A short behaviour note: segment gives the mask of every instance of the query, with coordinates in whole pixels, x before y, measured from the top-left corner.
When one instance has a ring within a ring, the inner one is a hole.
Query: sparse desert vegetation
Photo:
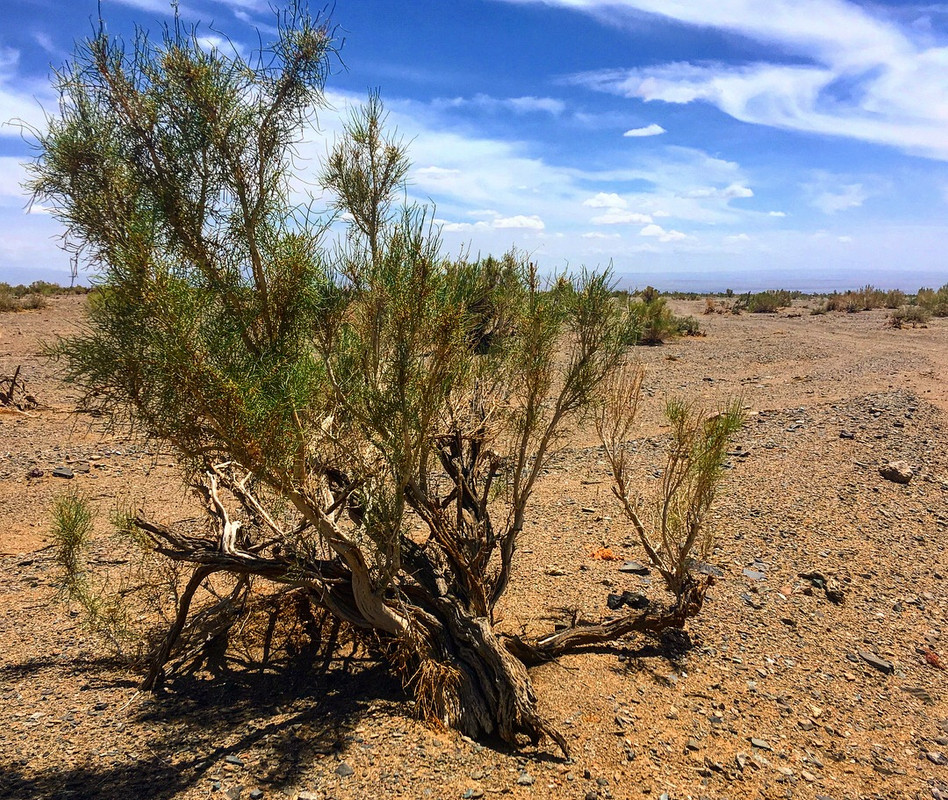
[[[302,124],[323,101],[333,29],[295,5],[282,18],[278,42],[255,60],[204,46],[195,31],[178,25],[128,51],[100,30],[60,75],[61,113],[42,135],[30,187],[102,270],[92,294],[43,284],[1,288],[0,334],[0,560],[1,795],[15,797],[311,798],[541,796],[547,797],[940,796],[948,715],[944,661],[948,412],[948,287],[907,295],[868,287],[818,300],[785,289],[709,298],[618,292],[608,271],[543,276],[528,256],[446,258],[427,209],[401,205],[410,154],[389,130],[378,93],[352,112],[318,176],[344,229],[338,241],[292,202],[289,187]]]

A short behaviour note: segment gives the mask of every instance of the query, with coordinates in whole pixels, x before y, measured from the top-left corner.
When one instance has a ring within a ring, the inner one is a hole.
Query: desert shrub
[[[906,305],[894,310],[889,314],[888,323],[891,327],[899,329],[908,326],[914,327],[923,326],[930,321],[931,315],[924,307],[913,305]]]
[[[678,399],[668,401],[664,412],[672,430],[658,489],[652,494],[632,491],[630,436],[639,405],[643,372],[639,369],[629,368],[610,378],[595,422],[614,478],[614,492],[655,569],[661,574],[667,587],[680,601],[694,590],[697,580],[691,571],[699,557],[707,558],[714,541],[713,531],[708,524],[708,515],[723,480],[727,449],[733,436],[744,424],[740,401],[732,401],[716,412],[707,413],[695,404]]]
[[[627,343],[631,344],[646,345],[658,345],[671,338],[681,335],[699,335],[698,322],[692,318],[683,319],[675,316],[667,304],[667,300],[655,287],[647,286],[636,299],[630,301],[627,307],[628,321]]]
[[[19,310],[19,304],[13,293],[7,290],[0,289],[0,312],[9,312]]]
[[[143,685],[157,687],[183,631],[220,599],[206,587],[221,574],[233,578],[234,592],[292,591],[301,603],[362,633],[414,693],[419,711],[473,735],[496,734],[509,742],[549,734],[565,752],[566,740],[539,713],[526,665],[577,646],[614,639],[618,631],[582,628],[579,642],[566,632],[506,647],[493,628],[494,610],[508,588],[531,495],[566,427],[595,401],[597,388],[624,362],[630,315],[614,300],[609,275],[586,273],[545,282],[527,259],[513,252],[501,259],[453,260],[444,257],[425,208],[398,207],[408,163],[404,145],[387,133],[378,96],[353,112],[320,177],[348,230],[339,245],[324,240],[325,227],[289,201],[293,153],[303,124],[323,101],[332,28],[293,5],[280,21],[278,41],[254,60],[202,49],[196,34],[181,24],[158,40],[139,38],[132,54],[103,33],[79,47],[74,65],[59,74],[60,114],[40,137],[41,153],[33,168],[33,190],[67,226],[72,249],[97,264],[103,284],[89,308],[87,329],[57,345],[65,376],[83,390],[85,406],[123,420],[174,449],[206,511],[204,524],[161,525],[139,514],[131,527],[167,560],[185,570],[173,618]],[[654,608],[622,618],[622,631],[658,632],[701,606],[682,601],[665,614]],[[675,328],[662,297],[643,297],[643,327]],[[426,532],[423,545],[410,532],[419,525]]]
[[[698,320],[694,317],[689,315],[685,317],[676,317],[676,323],[677,333],[681,335],[694,337],[703,335]]]
[[[38,294],[26,294],[19,302],[19,307],[24,310],[33,310],[45,308],[45,307],[49,306],[45,295],[36,293]]]
[[[897,309],[906,304],[907,300],[906,295],[903,291],[897,289],[886,292],[883,305],[886,309]]]
[[[790,292],[786,290],[771,290],[755,293],[749,293],[742,299],[741,308],[751,313],[775,313],[781,308],[790,306],[792,302],[792,297]]]
[[[53,524],[51,529],[55,559],[58,569],[56,580],[59,598],[69,603],[77,605],[85,623],[93,632],[107,640],[121,653],[130,638],[125,606],[119,593],[112,590],[87,568],[87,553],[91,539],[95,515],[86,498],[76,491],[69,491],[55,498],[52,511]]]
[[[917,305],[926,310],[931,316],[940,317],[948,316],[948,284],[936,290],[928,288],[920,288],[916,296],[916,301]]]

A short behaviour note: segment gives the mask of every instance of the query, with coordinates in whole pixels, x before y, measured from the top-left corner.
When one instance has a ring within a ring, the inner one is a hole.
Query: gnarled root
[[[708,589],[714,580],[710,576],[694,577],[689,575],[675,604],[670,607],[651,605],[641,612],[634,612],[601,624],[578,624],[530,641],[517,637],[510,638],[506,643],[507,648],[523,663],[529,666],[537,665],[589,645],[600,644],[618,639],[631,633],[659,634],[664,630],[683,627],[686,621],[700,612]]]

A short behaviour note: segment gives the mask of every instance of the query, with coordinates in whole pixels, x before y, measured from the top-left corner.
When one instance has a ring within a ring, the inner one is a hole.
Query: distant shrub
[[[693,316],[677,317],[677,330],[680,335],[689,336],[701,336],[705,334],[700,329],[698,320]]]
[[[661,344],[667,339],[680,335],[699,335],[698,321],[693,317],[682,318],[676,317],[667,305],[667,299],[654,287],[648,286],[639,293],[638,299],[632,300],[628,305],[629,325],[629,344],[646,345],[654,345]]]
[[[786,290],[769,290],[761,292],[746,294],[742,300],[741,307],[751,313],[776,313],[780,308],[790,306],[792,302],[792,294]]]
[[[0,287],[0,312],[8,312],[18,310],[19,306],[15,297],[9,289]]]
[[[712,314],[716,313],[718,309],[717,305],[712,297],[705,297],[705,307],[703,312],[705,315]]]
[[[916,299],[917,305],[926,310],[931,316],[940,317],[944,317],[948,316],[948,283],[937,290],[926,288],[919,289]]]
[[[930,320],[930,314],[925,308],[915,305],[907,305],[894,310],[890,313],[888,323],[892,327],[898,329],[908,326],[914,327],[923,326]]]
[[[884,301],[884,307],[887,309],[897,309],[906,304],[906,295],[903,291],[895,289],[886,293]]]
[[[47,307],[48,303],[45,295],[37,293],[33,294],[28,294],[22,297],[19,302],[19,308],[26,310],[32,310],[41,309]]]

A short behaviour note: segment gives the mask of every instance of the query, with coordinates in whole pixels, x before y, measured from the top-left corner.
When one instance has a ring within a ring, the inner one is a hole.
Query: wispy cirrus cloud
[[[573,76],[574,83],[631,98],[677,104],[706,102],[743,122],[883,144],[929,158],[948,160],[948,83],[945,79],[948,49],[891,17],[875,16],[870,9],[845,0],[718,0],[714,4],[699,0],[541,0],[546,3],[572,8],[617,24],[645,13],[698,27],[721,30],[774,46],[775,59],[747,64],[690,61],[588,72]],[[506,0],[528,4],[539,0]]]
[[[530,96],[499,98],[480,93],[470,97],[440,98],[431,102],[435,108],[476,108],[491,111],[509,111],[517,114],[540,113],[546,113],[555,116],[561,115],[566,109],[565,102],[555,98]]]

